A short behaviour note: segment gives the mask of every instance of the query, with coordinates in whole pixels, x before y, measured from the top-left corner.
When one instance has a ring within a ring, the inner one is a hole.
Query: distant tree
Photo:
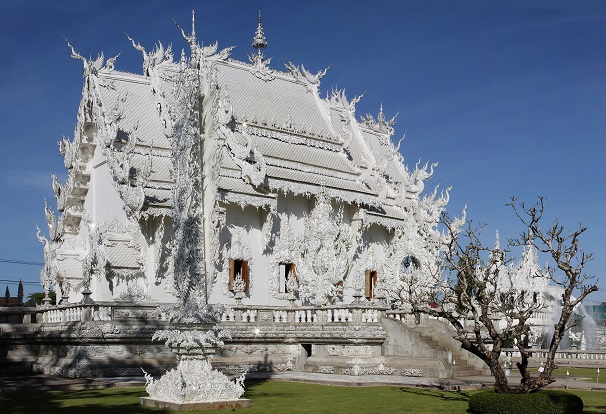
[[[531,393],[555,381],[553,374],[556,352],[565,333],[580,321],[571,317],[574,308],[588,295],[597,290],[595,283],[589,283],[595,277],[584,273],[584,268],[593,257],[579,248],[579,238],[587,229],[581,226],[575,231],[567,231],[556,221],[544,230],[541,226],[545,206],[543,198],[539,198],[537,203],[530,207],[512,198],[510,205],[525,229],[519,237],[508,242],[506,250],[501,249],[498,243],[492,248],[486,247],[480,240],[481,228],[475,228],[469,223],[464,227],[461,220],[452,220],[443,212],[441,220],[449,239],[443,259],[445,274],[436,274],[430,289],[418,289],[418,283],[411,279],[405,296],[413,311],[441,318],[451,325],[462,348],[477,356],[487,364],[495,379],[494,389],[500,393]],[[551,336],[544,362],[544,369],[535,376],[528,369],[530,351],[527,344],[531,329],[529,319],[548,305],[542,296],[515,280],[521,280],[544,285],[549,281],[561,289],[560,313],[554,316],[555,329]],[[554,266],[542,269],[537,266],[529,274],[520,274],[529,268],[511,266],[512,260],[508,249],[524,245],[526,255],[538,251],[550,256]],[[521,355],[521,360],[515,364],[522,377],[519,385],[509,386],[501,358],[502,347],[513,342]]]
[[[29,306],[41,305],[43,300],[45,296],[45,292],[35,292],[28,295],[26,305]],[[53,290],[49,292],[49,297],[51,300],[50,304],[52,305],[56,304],[56,294]]]
[[[5,303],[8,307],[10,300],[11,296],[10,291],[8,286],[6,287],[5,296]]]
[[[19,304],[23,304],[24,293],[24,289],[23,284],[21,278],[18,287],[18,296]]]

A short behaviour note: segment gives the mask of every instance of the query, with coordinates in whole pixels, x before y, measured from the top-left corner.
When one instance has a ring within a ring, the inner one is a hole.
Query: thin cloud
[[[52,173],[48,171],[39,171],[35,170],[25,171],[22,170],[18,171],[10,171],[5,173],[3,183],[4,186],[13,186],[23,188],[41,190],[39,189],[48,190],[51,188],[52,182],[51,175]],[[59,182],[63,179],[59,176]]]

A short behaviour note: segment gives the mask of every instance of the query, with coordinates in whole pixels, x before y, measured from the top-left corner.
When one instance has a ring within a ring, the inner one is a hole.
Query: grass
[[[268,381],[270,382],[248,382],[245,397],[252,399],[253,407],[240,410],[243,414],[302,413],[320,413],[353,412],[357,414],[374,413],[431,413],[466,414],[468,397],[474,392],[450,392],[432,389],[389,387],[340,387],[310,384]],[[129,413],[170,414],[175,412],[139,406],[139,398],[147,395],[144,388],[112,388],[101,390],[69,391],[28,391],[0,393],[0,406],[3,412],[17,414],[25,413],[66,414],[82,413],[87,414],[124,414]],[[598,392],[573,390],[585,403],[585,414],[596,414],[606,412],[606,393]],[[218,412],[227,412],[232,410],[223,410]]]
[[[567,369],[570,373],[569,377],[569,381],[580,380],[596,383],[597,377],[597,368],[577,368],[571,367],[561,366],[554,371],[554,377],[562,381],[566,380]],[[599,384],[606,384],[606,368],[600,369]]]

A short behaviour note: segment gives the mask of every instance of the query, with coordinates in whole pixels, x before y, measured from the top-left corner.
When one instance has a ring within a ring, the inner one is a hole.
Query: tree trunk
[[[494,388],[495,388],[495,392],[500,393],[511,393],[511,390],[508,384],[508,381],[504,371],[498,361],[495,365],[490,367],[492,373],[495,379]]]

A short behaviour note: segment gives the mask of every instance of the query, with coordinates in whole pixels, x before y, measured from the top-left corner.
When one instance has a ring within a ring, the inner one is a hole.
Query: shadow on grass
[[[400,387],[400,390],[406,393],[429,397],[439,399],[446,401],[468,401],[471,395],[467,392],[463,391],[445,391],[437,389],[421,388],[414,388]]]
[[[60,391],[39,391],[35,390],[0,393],[0,406],[3,412],[15,414],[44,413],[52,414],[56,413],[69,414],[77,414],[81,413],[92,414],[113,414],[146,413],[169,414],[170,411],[144,407],[140,405],[139,398],[147,395],[142,388],[127,389],[123,388],[105,390],[88,390],[68,392]]]

